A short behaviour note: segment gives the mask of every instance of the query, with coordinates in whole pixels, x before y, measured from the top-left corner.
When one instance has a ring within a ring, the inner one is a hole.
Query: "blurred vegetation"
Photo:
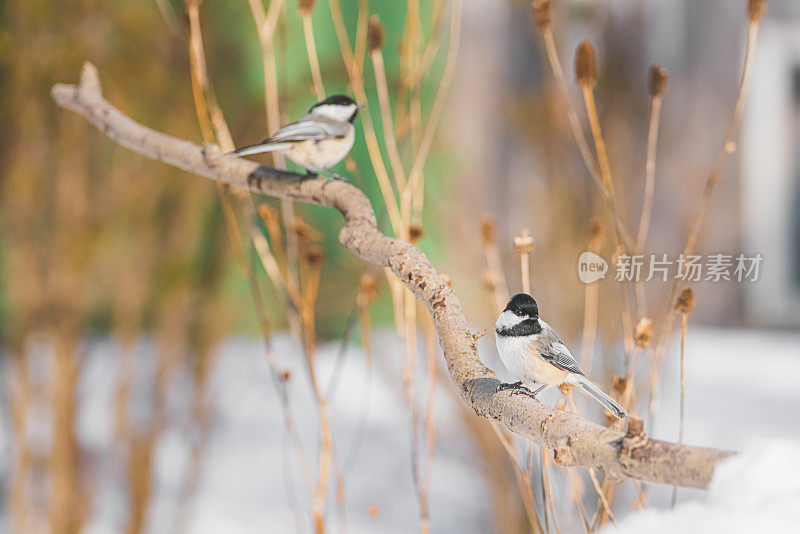
[[[313,297],[287,306],[272,289],[239,216],[239,235],[228,226],[226,197],[216,185],[144,159],[111,142],[79,116],[56,109],[48,93],[55,82],[75,82],[84,60],[98,66],[106,98],[135,120],[176,137],[203,142],[193,93],[184,2],[176,0],[28,2],[0,0],[0,319],[1,370],[10,371],[3,392],[12,441],[2,489],[16,532],[35,532],[78,532],[90,513],[93,473],[74,427],[81,400],[77,381],[92,337],[112,337],[114,365],[114,451],[101,451],[124,468],[128,533],[143,531],[152,485],[154,451],[168,423],[166,396],[180,372],[192,379],[190,416],[179,421],[190,458],[179,495],[189,503],[201,466],[212,408],[205,394],[219,341],[237,333],[256,335],[259,318],[246,270],[257,272],[270,326],[284,329],[297,311],[314,311],[295,340],[303,347],[306,368],[313,377],[317,339],[340,338],[350,317],[358,318],[362,349],[371,367],[371,325],[395,323],[397,339],[381,356],[400,356],[403,395],[411,418],[412,461],[422,525],[427,525],[427,486],[435,441],[432,393],[423,412],[413,392],[435,389],[437,372],[443,376],[431,318],[397,281],[392,295],[378,269],[363,277],[365,265],[337,243],[342,218],[334,209],[296,205],[298,219],[311,225],[305,251],[321,242],[324,260],[318,293],[310,259],[298,267],[300,283]],[[566,101],[551,76],[539,39],[516,49],[510,58],[493,58],[513,65],[515,80],[497,79],[493,97],[503,103],[484,124],[470,118],[470,127],[488,135],[487,151],[503,153],[492,175],[470,180],[462,145],[424,157],[426,196],[413,191],[409,218],[398,233],[402,238],[424,228],[420,245],[436,266],[444,263],[438,243],[448,240],[455,284],[471,315],[491,326],[497,310],[533,271],[531,286],[566,340],[582,334],[581,360],[596,363],[594,374],[614,375],[617,392],[633,403],[634,361],[648,347],[633,343],[646,308],[607,279],[604,289],[590,291],[574,277],[574,258],[587,247],[609,258],[617,251],[607,206],[587,179],[565,119]],[[444,78],[448,23],[433,22],[436,15],[461,3],[382,0],[340,0],[350,41],[355,44],[360,9],[379,16],[386,37],[382,49],[401,163],[408,172],[420,151],[421,124],[438,124],[430,117],[437,88]],[[640,54],[645,36],[634,16],[608,19],[600,38],[607,50],[598,81],[601,121],[606,129],[623,219],[631,221],[638,212],[646,141],[644,124],[650,106]],[[198,4],[209,79],[236,144],[247,145],[267,136],[262,50],[248,1],[186,0],[186,5]],[[527,450],[527,476],[518,461],[512,437],[459,404],[490,486],[498,532],[515,532],[539,524],[533,494],[550,494],[545,478],[532,480],[530,445]],[[275,31],[275,50],[281,123],[298,118],[316,101],[297,0],[288,0]],[[313,9],[314,37],[327,94],[352,93],[328,3],[320,0]],[[348,177],[371,198],[383,231],[393,232],[364,137],[361,117],[352,154],[334,170]],[[310,448],[321,471],[313,481],[326,494],[333,441],[326,409],[338,376],[335,368],[327,388],[312,384],[320,427]],[[143,421],[133,417],[136,345],[143,337],[152,337],[155,369],[144,393],[150,413]],[[363,76],[375,132],[394,185],[401,188],[384,140],[372,62],[366,53]],[[263,328],[265,348],[290,436],[288,371],[277,367],[267,327]],[[417,49],[403,57],[401,49],[415,5],[419,10]],[[534,255],[509,246],[523,226],[532,226],[536,245]],[[596,18],[589,3],[563,4],[572,17]],[[526,1],[513,18],[536,36]],[[410,111],[416,90],[411,72],[421,80],[416,131]],[[44,420],[53,427],[47,438],[30,437],[29,428]],[[480,212],[492,199],[500,220],[485,219],[480,233]],[[415,201],[426,197],[424,224],[420,226]],[[447,190],[446,175],[459,175],[459,191]],[[37,369],[40,347],[51,348],[50,359]],[[607,520],[599,499],[595,504],[598,526]],[[427,347],[424,370],[417,350],[423,338]],[[254,202],[278,208],[280,201],[257,197]],[[237,262],[236,247],[244,247],[245,269]],[[301,444],[294,443],[296,460],[307,457]],[[531,57],[514,56],[529,48],[541,52]],[[614,484],[604,480],[604,491],[613,498]],[[414,59],[426,67],[413,73]],[[174,532],[185,517],[178,512]]]
[[[0,35],[0,84],[4,98],[0,106],[5,140],[0,145],[0,220],[2,284],[0,306],[3,339],[19,345],[27,333],[48,328],[69,330],[75,339],[88,329],[98,334],[108,333],[118,321],[130,332],[155,329],[175,299],[183,298],[193,321],[214,326],[218,334],[257,330],[246,282],[233,261],[215,185],[186,177],[162,164],[147,161],[113,144],[79,118],[56,109],[48,94],[53,82],[74,81],[85,59],[97,64],[108,100],[138,121],[173,135],[201,143],[192,97],[182,2],[151,2],[3,2]],[[266,136],[262,62],[256,31],[247,2],[204,1],[200,9],[210,78],[237,144],[249,144]],[[301,206],[298,214],[322,232],[326,258],[318,300],[318,332],[322,338],[341,335],[363,266],[338,244],[339,215],[330,209]],[[314,101],[301,23],[295,1],[289,2],[276,37],[282,122],[303,114]],[[319,2],[313,14],[316,42],[327,93],[350,93],[327,3]],[[394,88],[406,8],[404,2],[372,2],[371,11],[379,15],[386,31],[385,55],[391,92]],[[381,199],[361,134],[351,154],[357,171],[351,174],[343,163],[335,170],[354,179],[373,201]],[[344,17],[353,41],[359,2],[342,1]],[[391,319],[388,299],[383,291],[376,318],[382,323]],[[283,315],[278,306],[267,306],[273,324],[283,325]],[[370,100],[375,101],[374,84],[366,83]],[[364,77],[371,81],[371,64],[367,60]],[[424,87],[423,97],[429,102],[433,88]],[[429,236],[423,243],[428,248],[435,245]]]
[[[188,503],[197,483],[212,410],[205,394],[219,341],[235,333],[257,334],[258,318],[245,270],[254,270],[262,287],[270,325],[286,328],[285,311],[249,244],[226,223],[224,196],[215,183],[188,177],[161,163],[148,161],[114,144],[76,115],[57,109],[49,95],[54,82],[75,82],[84,60],[93,62],[100,71],[105,98],[135,120],[176,137],[202,142],[193,96],[188,47],[188,23],[183,2],[162,0],[105,2],[74,0],[59,2],[0,2],[0,118],[3,122],[0,162],[0,342],[5,354],[1,363],[14,379],[5,387],[11,439],[10,463],[0,467],[10,477],[3,485],[14,531],[79,532],[92,506],[92,480],[75,428],[82,366],[91,338],[111,336],[117,373],[114,388],[114,451],[109,451],[123,468],[127,493],[126,532],[142,532],[150,499],[154,452],[168,421],[166,398],[176,375],[183,373],[191,377],[191,409],[184,430],[198,437],[189,447],[190,461],[180,493]],[[210,81],[237,145],[249,144],[267,137],[262,52],[248,1],[205,1],[199,7]],[[316,338],[340,337],[353,311],[364,265],[339,245],[340,214],[327,208],[296,206],[297,217],[318,229],[325,259],[316,304]],[[303,114],[315,101],[297,0],[291,0],[279,20],[275,40],[281,120],[284,124]],[[319,3],[313,13],[316,44],[328,94],[351,93],[327,3]],[[384,54],[391,95],[398,92],[399,49],[405,25],[406,3],[389,1],[368,6],[382,20],[386,36]],[[133,416],[136,346],[145,335],[155,341],[155,370],[146,398],[152,412],[142,421]],[[350,177],[380,207],[383,203],[357,121],[357,141],[350,158],[335,170]],[[365,1],[348,0],[341,3],[351,42],[355,41],[356,21]],[[381,290],[374,321],[390,323],[392,311],[390,292]],[[42,419],[53,425],[50,439],[31,439],[28,429]],[[429,108],[438,78],[430,75],[420,89],[423,110]],[[368,101],[377,102],[369,60],[364,67]],[[35,348],[53,349],[39,370]],[[379,143],[385,147],[377,108],[372,111]],[[245,266],[231,252],[244,245]],[[377,208],[379,223],[388,230],[386,214]],[[179,511],[174,523],[177,532],[186,516]],[[280,205],[272,199],[255,198],[256,204]],[[436,236],[424,236],[424,245],[430,250]],[[431,67],[437,73],[443,61],[437,57]],[[431,12],[421,13],[427,29]]]

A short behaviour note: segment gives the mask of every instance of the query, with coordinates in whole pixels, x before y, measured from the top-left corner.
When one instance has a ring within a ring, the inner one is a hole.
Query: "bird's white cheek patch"
[[[326,105],[328,104],[315,107],[313,113],[336,120],[345,121],[349,120],[356,108],[355,105],[349,105],[345,106],[337,105]]]
[[[496,328],[499,329],[509,328],[514,326],[522,322],[524,318],[517,316],[513,312],[509,311],[503,311],[499,316],[496,323]]]

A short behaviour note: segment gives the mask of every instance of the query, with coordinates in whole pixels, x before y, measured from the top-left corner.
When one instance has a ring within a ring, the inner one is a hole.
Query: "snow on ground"
[[[742,451],[755,442],[770,438],[800,440],[800,334],[789,332],[690,328],[687,335],[685,360],[686,410],[684,441],[689,444]],[[654,438],[674,441],[678,439],[680,376],[678,345],[677,339],[671,350],[671,358],[664,366],[664,382],[653,427],[647,431]],[[670,502],[672,489],[665,486],[651,486],[651,502],[665,506]],[[702,497],[704,491],[680,488],[677,501]]]
[[[686,374],[687,410],[685,441],[692,444],[752,451],[730,460],[718,474],[711,492],[681,489],[677,510],[631,513],[619,528],[646,528],[650,521],[673,525],[714,524],[721,511],[739,503],[736,518],[750,510],[762,518],[776,509],[769,502],[797,505],[797,479],[800,432],[800,333],[690,328],[687,343]],[[196,499],[187,516],[186,533],[296,532],[299,519],[304,532],[309,531],[308,512],[310,500],[293,448],[288,444],[280,405],[261,342],[234,338],[223,345],[208,393],[214,407],[212,430]],[[344,467],[346,529],[348,533],[398,533],[418,530],[418,506],[411,474],[410,419],[399,386],[400,348],[390,333],[376,335],[373,371],[368,373],[363,355],[355,348],[347,350],[338,387],[330,406],[338,460]],[[83,445],[94,497],[88,533],[119,532],[126,518],[122,474],[113,453],[113,404],[117,350],[109,341],[92,342],[81,379],[78,435]],[[430,493],[432,532],[491,532],[492,515],[483,477],[450,395],[448,378],[443,373],[436,402],[437,442]],[[178,507],[182,475],[187,464],[189,445],[198,439],[183,425],[190,389],[187,376],[178,376],[171,386],[169,404],[174,423],[160,441],[155,460],[156,472],[148,532],[169,532]],[[317,417],[298,347],[285,336],[277,336],[274,348],[282,369],[290,369],[289,393],[294,417],[312,467],[316,467]],[[677,343],[672,346],[664,372],[659,408],[649,435],[670,441],[677,438],[678,386]],[[340,344],[322,346],[318,357],[320,381],[326,385]],[[137,372],[146,377],[153,372],[154,346],[143,341],[137,349]],[[504,376],[489,335],[480,340],[481,359]],[[668,506],[671,487],[649,485],[650,503],[659,509]],[[622,518],[635,493],[628,482],[616,494],[617,517]],[[143,417],[150,410],[150,391],[136,388],[134,417]],[[10,458],[7,426],[0,428],[0,458]],[[336,531],[341,511],[329,501],[327,513],[331,530]],[[797,440],[769,447],[749,444],[768,438]],[[366,424],[358,453],[354,453],[354,442],[365,416]],[[587,417],[600,421],[588,400],[580,405]],[[7,510],[0,510],[0,531],[8,524]],[[0,461],[0,475],[5,480],[11,466]],[[380,510],[376,516],[367,512],[373,504]],[[543,398],[554,401],[559,393],[551,392]],[[426,388],[423,382],[418,393],[423,401]],[[742,518],[735,523],[745,525],[749,519]]]
[[[682,532],[724,532],[728,534],[748,534],[758,532],[770,532],[781,533],[796,532],[800,523],[800,442],[787,440],[765,440],[754,442],[740,454],[724,461],[716,468],[713,480],[704,498],[679,504],[673,509],[649,509],[632,513],[617,525],[607,527],[603,532],[618,534],[654,534]]]

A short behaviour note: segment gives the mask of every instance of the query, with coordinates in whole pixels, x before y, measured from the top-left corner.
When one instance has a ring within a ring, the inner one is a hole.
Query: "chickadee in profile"
[[[579,386],[606,408],[616,417],[620,419],[629,417],[628,412],[591,382],[581,371],[577,362],[552,328],[539,318],[538,304],[530,295],[521,293],[512,297],[504,310],[498,317],[495,328],[497,349],[504,365],[519,381],[512,384],[501,384],[496,390],[515,389],[515,393],[523,393],[533,397],[546,387],[566,383]],[[525,386],[541,385],[533,392]]]
[[[332,167],[341,161],[351,149],[354,143],[355,133],[353,123],[359,109],[364,106],[344,95],[334,95],[312,106],[308,114],[297,121],[282,127],[270,137],[258,144],[236,150],[232,154],[237,156],[276,151],[281,152],[293,162],[307,170],[309,174],[316,174]]]

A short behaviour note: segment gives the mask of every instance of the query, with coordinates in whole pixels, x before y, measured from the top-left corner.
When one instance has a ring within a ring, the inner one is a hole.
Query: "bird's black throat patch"
[[[529,336],[538,334],[542,332],[542,329],[537,319],[528,318],[511,327],[496,328],[496,333],[501,336],[518,337]]]

